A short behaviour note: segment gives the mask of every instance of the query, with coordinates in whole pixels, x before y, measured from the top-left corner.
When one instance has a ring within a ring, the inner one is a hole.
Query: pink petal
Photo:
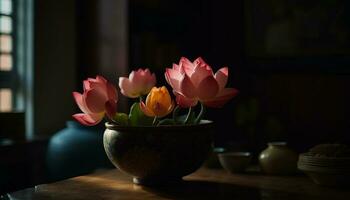
[[[208,77],[201,81],[197,89],[197,96],[198,96],[200,100],[205,100],[214,98],[217,94],[219,90],[219,86],[217,82],[213,76],[208,76]]]
[[[91,89],[90,84],[91,83],[87,80],[85,80],[84,79],[83,84],[84,91]]]
[[[206,68],[209,72],[211,74],[213,74],[212,68],[200,57],[199,57],[193,62],[195,67],[199,66],[202,67]]]
[[[233,88],[226,88],[222,90],[214,99],[205,101],[203,102],[204,104],[205,105],[209,107],[219,108],[221,107],[231,99],[236,96],[240,92],[237,89]]]
[[[84,93],[89,90],[93,89],[97,89],[101,91],[105,91],[102,93],[104,94],[106,98],[108,98],[107,89],[107,87],[105,83],[99,82],[95,79],[89,78],[86,81],[85,79],[83,83],[84,85]],[[102,81],[101,79],[100,81]]]
[[[83,102],[83,95],[77,92],[76,92],[71,93],[73,94],[73,98],[74,98],[76,103],[82,112],[87,113],[87,114],[92,112],[87,108],[87,106],[85,104],[84,100]]]
[[[196,97],[196,89],[188,76],[185,74],[183,77],[183,78],[180,83],[180,91],[177,92],[181,93],[188,98],[192,98]]]
[[[126,96],[131,98],[135,98],[139,97],[139,94],[135,89],[133,85],[128,78],[122,77],[120,77],[119,80],[119,86],[121,90],[121,93]]]
[[[115,86],[108,82],[107,81],[107,86],[106,84],[107,91],[108,99],[118,101],[118,95],[117,90]]]
[[[150,74],[152,73],[148,69],[142,70],[144,69],[139,69],[136,71],[132,71],[129,76],[129,80],[132,85],[133,89],[134,92],[138,94],[137,96],[141,95],[142,94],[147,94],[150,90],[156,83],[156,79],[155,74]]]
[[[170,68],[166,68],[166,72],[164,74],[165,79],[168,84],[172,87],[173,87],[173,84],[170,79],[170,76],[167,72],[167,70]]]
[[[222,68],[215,73],[215,76],[214,76],[219,85],[220,90],[224,89],[227,83],[228,77],[228,67],[224,67]]]
[[[200,57],[198,57],[193,63],[196,65],[200,65],[203,66],[208,64]]]
[[[207,69],[205,66],[201,66],[199,65],[197,66],[196,66],[192,75],[191,76],[191,80],[196,88],[198,87],[202,80],[203,80],[209,76],[212,76],[212,71]]]
[[[139,103],[141,111],[147,116],[152,117],[156,116],[154,115],[156,114],[143,103],[145,102],[141,102]]]
[[[193,74],[194,67],[193,63],[188,60],[187,58],[183,57],[180,60],[179,65],[181,74],[182,73],[186,73],[189,76],[191,76],[192,72]]]
[[[135,93],[135,95],[139,96],[140,94],[140,93],[145,86],[145,79],[146,79],[144,71],[141,69],[136,70],[138,71],[132,71],[129,76],[129,81],[132,86],[133,90],[132,90],[133,92],[131,93]]]
[[[92,82],[96,82],[98,81],[94,78],[88,78],[87,81]]]
[[[91,89],[95,88],[94,89],[98,88],[99,90],[104,91],[106,92],[107,90],[107,85],[106,87],[107,82],[102,82],[104,81],[100,79],[98,82],[96,79],[92,79],[94,80],[88,80],[90,89]],[[107,98],[107,93],[105,93],[105,94]]]
[[[183,78],[183,74],[182,74],[178,71],[168,68],[167,67],[166,72],[167,76],[173,79],[179,80],[179,81]]]
[[[97,124],[102,120],[103,116],[104,115],[98,114],[91,114],[77,113],[79,114],[74,114],[72,117],[78,121],[80,123],[87,126],[92,126]]]
[[[194,99],[188,98],[180,94],[179,94],[177,95],[176,96],[176,102],[180,107],[185,108],[193,107],[193,106],[197,105],[198,101],[197,99],[193,98]]]
[[[113,119],[113,118],[116,113],[117,108],[116,103],[118,103],[114,100],[110,100],[105,103],[105,108],[107,116],[111,119]]]
[[[173,64],[172,69],[176,71],[179,71],[180,73],[180,66],[174,63]]]
[[[89,89],[93,88],[94,87],[102,87],[104,88],[107,82],[107,81],[104,77],[97,75],[95,79],[93,78],[88,78],[88,79],[84,81],[84,89],[88,90]]]
[[[142,83],[142,80],[147,79],[147,77],[151,75],[148,69],[144,70],[140,68],[141,69],[135,70],[137,71],[132,71],[129,76],[129,80],[133,83],[138,83],[136,82]]]
[[[185,57],[181,57],[179,62],[182,66],[185,65],[189,67],[193,67],[193,63],[188,59]]]
[[[144,71],[141,69],[136,70],[138,71],[133,71],[129,74],[129,78],[130,82],[136,86],[137,85],[141,85],[142,83],[143,78],[144,80],[145,75]]]
[[[94,88],[92,89],[87,91],[83,94],[83,98],[82,98],[85,103],[86,107],[93,113],[100,113],[105,111],[105,102],[108,101],[108,100],[105,93],[107,93],[106,92],[99,88]]]
[[[176,91],[180,91],[180,82],[183,78],[184,75],[177,71],[169,68],[167,68],[165,74],[165,76],[166,80],[171,87]]]
[[[128,79],[131,81],[135,79],[135,76],[137,71],[134,71],[134,70],[129,74]],[[140,70],[140,69],[139,68],[139,70]]]
[[[95,81],[102,84],[106,84],[107,82],[107,81],[103,76],[97,75],[95,80],[97,80]]]
[[[146,78],[144,82],[144,83],[141,93],[144,95],[148,94],[151,89],[156,85],[156,77],[154,73],[150,74],[149,72],[149,74]]]

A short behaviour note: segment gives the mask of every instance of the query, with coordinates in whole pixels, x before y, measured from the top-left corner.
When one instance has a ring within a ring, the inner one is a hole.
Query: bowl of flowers
[[[111,83],[101,76],[94,78],[89,78],[83,82],[83,93],[73,92],[73,96],[82,113],[74,114],[74,118],[83,125],[92,126],[106,120],[106,129],[103,136],[104,148],[109,159],[118,169],[132,176],[134,184],[151,185],[177,181],[198,169],[206,159],[212,148],[213,130],[213,122],[204,118],[205,108],[220,108],[239,93],[235,88],[226,88],[228,76],[228,68],[224,67],[214,73],[212,69],[201,57],[192,62],[182,56],[178,64],[173,64],[172,68],[166,68],[165,79],[172,89],[173,95],[171,95],[165,86],[157,87],[155,74],[146,69],[139,69],[131,72],[128,77],[120,77],[118,86],[122,95],[135,100],[128,113],[117,112],[118,94],[118,89]]]

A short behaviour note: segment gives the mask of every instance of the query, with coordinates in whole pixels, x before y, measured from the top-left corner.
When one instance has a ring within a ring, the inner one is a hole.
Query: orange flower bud
[[[168,91],[166,87],[164,86],[163,86],[159,88],[155,87],[152,88],[146,99],[146,104],[143,102],[140,103],[140,107],[144,114],[151,117],[163,117],[167,115],[173,110],[174,104]]]

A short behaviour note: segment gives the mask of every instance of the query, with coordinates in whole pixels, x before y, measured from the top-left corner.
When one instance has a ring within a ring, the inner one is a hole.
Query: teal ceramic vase
[[[270,142],[272,143],[268,143],[268,147],[260,153],[259,158],[259,163],[262,171],[267,174],[276,175],[290,175],[295,173],[297,168],[297,166],[298,154],[288,147],[286,142]]]
[[[74,121],[68,121],[65,128],[57,132],[50,140],[48,145],[47,162],[48,171],[50,180],[53,181],[88,173],[90,173],[94,170],[100,168],[109,168],[113,167],[105,154],[103,147],[103,129],[96,127],[86,127]]]
[[[187,175],[198,169],[206,159],[211,150],[213,131],[213,122],[202,120],[200,124],[196,125],[157,126],[139,127],[124,127],[109,123],[106,124],[106,128],[103,140],[106,153],[111,162],[120,170],[132,176],[134,183],[144,185],[156,185],[177,182]]]

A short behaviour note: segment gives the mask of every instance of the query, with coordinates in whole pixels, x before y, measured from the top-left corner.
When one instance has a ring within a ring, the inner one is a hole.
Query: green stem
[[[177,123],[177,119],[178,113],[180,109],[181,108],[177,105],[174,109],[173,114],[173,120],[176,125]]]
[[[185,119],[184,124],[188,124],[188,122],[193,111],[192,107],[190,107],[187,115]]]
[[[198,124],[201,120],[205,113],[205,106],[201,103],[200,102],[201,106],[201,109],[199,114],[198,115],[195,120],[195,124]]]
[[[157,123],[157,121],[158,119],[156,115],[153,120],[152,124],[154,127]]]

